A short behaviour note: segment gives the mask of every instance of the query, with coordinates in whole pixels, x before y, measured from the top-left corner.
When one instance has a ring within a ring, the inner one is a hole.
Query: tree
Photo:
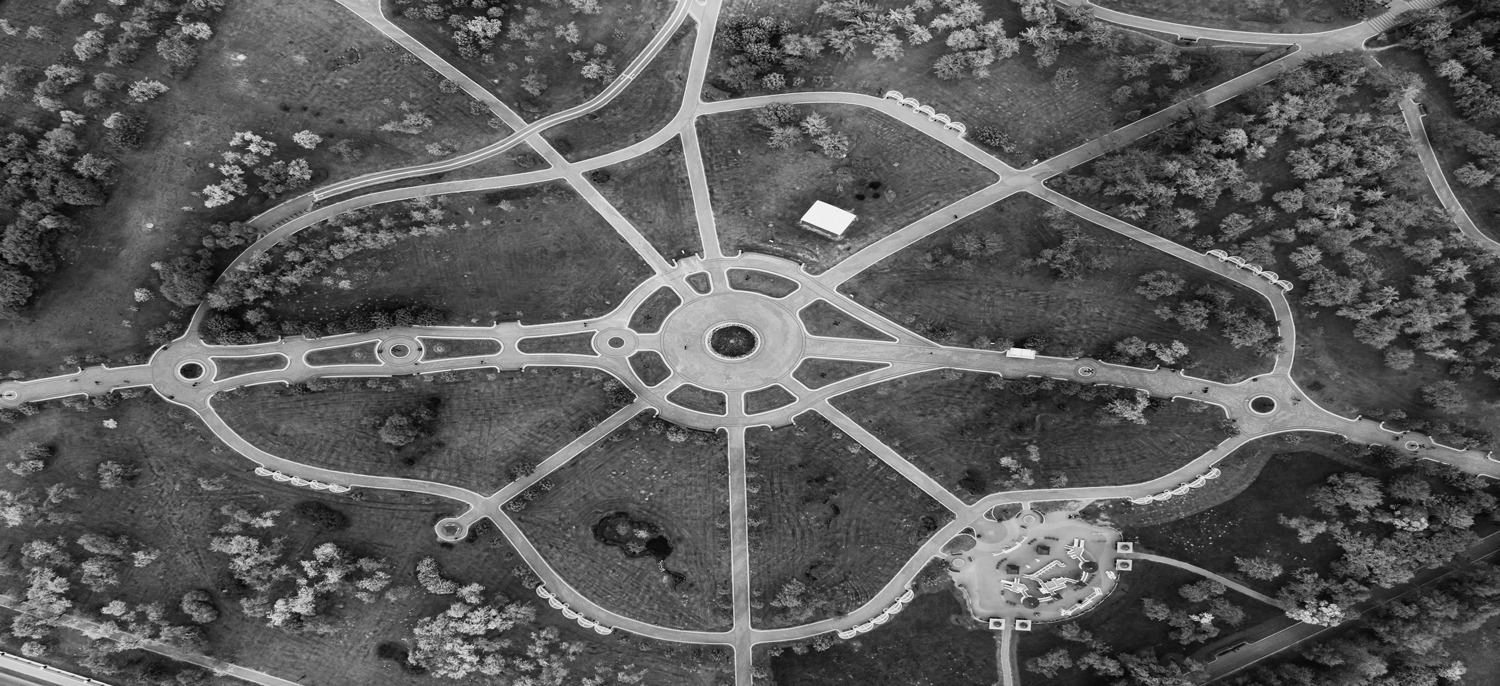
[[[317,134],[308,130],[304,130],[297,133],[292,136],[293,141],[298,145],[309,150],[316,148],[318,144],[322,142],[323,138]]]
[[[100,463],[97,469],[97,475],[100,489],[113,490],[130,484],[139,473],[139,469],[132,464],[112,460]]]
[[[1236,566],[1240,572],[1253,579],[1270,581],[1280,576],[1284,571],[1281,565],[1262,557],[1247,558],[1235,557]]]
[[[125,150],[137,150],[144,144],[146,124],[145,120],[135,115],[119,112],[115,112],[105,119],[103,125],[107,130],[106,138],[115,147]]]
[[[18,460],[6,464],[7,469],[16,474],[23,477],[42,471],[46,467],[47,461],[53,454],[53,449],[49,446],[34,442],[30,442],[17,451]]]
[[[1028,659],[1024,665],[1027,671],[1036,673],[1048,679],[1055,678],[1060,670],[1072,668],[1074,664],[1066,647],[1058,647],[1041,656]]]
[[[167,86],[159,81],[151,80],[141,80],[131,84],[127,91],[127,96],[133,101],[139,103],[143,103],[153,99],[165,93],[169,90]]]
[[[1139,279],[1141,285],[1137,286],[1136,292],[1148,300],[1154,301],[1164,297],[1170,297],[1182,291],[1186,284],[1185,280],[1175,273],[1167,270],[1158,270],[1142,275]]]
[[[206,255],[201,255],[196,258],[180,256],[166,262],[158,262],[151,264],[156,270],[161,281],[160,291],[166,299],[181,307],[191,307],[201,302],[211,283],[210,264]]]
[[[7,264],[0,264],[0,320],[5,320],[18,318],[22,309],[29,300],[34,290],[34,284],[31,279]]]
[[[789,149],[795,146],[802,139],[802,132],[798,127],[794,126],[779,125],[772,129],[768,142],[769,146],[776,149]]]
[[[408,414],[398,413],[387,417],[381,425],[378,432],[382,441],[397,448],[402,447],[411,443],[423,435],[422,427]]]
[[[1468,410],[1468,403],[1461,390],[1456,383],[1450,380],[1445,380],[1426,385],[1419,389],[1423,402],[1445,414],[1460,414]]]
[[[73,47],[74,53],[81,62],[87,62],[102,54],[107,46],[104,34],[98,30],[89,30],[78,36]]]

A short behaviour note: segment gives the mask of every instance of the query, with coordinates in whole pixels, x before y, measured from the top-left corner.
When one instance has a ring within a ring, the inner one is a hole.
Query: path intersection
[[[736,684],[749,685],[751,646],[843,631],[869,621],[907,592],[911,581],[942,546],[998,506],[1039,501],[1143,498],[1185,483],[1252,440],[1283,432],[1312,431],[1340,434],[1354,441],[1399,446],[1474,474],[1500,478],[1500,464],[1485,453],[1442,446],[1423,435],[1392,432],[1373,420],[1347,418],[1321,408],[1292,379],[1296,334],[1286,293],[1269,280],[1099,212],[1042,185],[1044,181],[1159,129],[1178,118],[1188,104],[1178,104],[1026,169],[1014,168],[893,100],[842,92],[789,93],[708,103],[701,100],[720,0],[681,0],[648,47],[608,89],[587,103],[528,124],[499,99],[386,19],[377,0],[337,1],[453,81],[512,127],[514,133],[490,146],[441,162],[374,173],[317,189],[255,218],[265,234],[228,268],[233,269],[309,226],[352,209],[437,194],[502,189],[560,180],[578,191],[654,270],[613,311],[599,317],[551,324],[400,328],[314,339],[297,337],[250,345],[212,346],[197,335],[206,305],[183,336],[158,350],[147,364],[119,368],[93,367],[59,377],[0,383],[0,407],[126,388],[147,388],[197,414],[213,433],[265,473],[338,487],[410,491],[460,501],[468,510],[435,526],[439,538],[458,541],[481,519],[491,520],[561,602],[593,622],[662,640],[731,646],[735,652]],[[839,285],[900,250],[1016,193],[1030,193],[1071,213],[1243,285],[1265,297],[1275,315],[1285,349],[1271,372],[1231,384],[1201,380],[1170,369],[1144,369],[1083,359],[1009,357],[1005,352],[940,346],[840,294]],[[638,398],[543,462],[534,473],[489,494],[447,484],[321,469],[258,448],[233,431],[213,406],[216,393],[253,384],[301,382],[318,377],[379,377],[471,369],[513,370],[541,366],[568,366],[602,370],[625,382]],[[993,493],[970,505],[829,403],[834,396],[903,376],[945,368],[1000,374],[1008,378],[1045,377],[1142,389],[1160,398],[1186,398],[1215,405],[1240,432],[1175,470],[1135,484]],[[689,631],[651,625],[600,606],[574,587],[544,558],[501,506],[602,440],[644,410],[686,427],[728,434],[734,625],[724,632]],[[793,262],[757,253],[727,254],[720,248],[695,122],[699,116],[756,108],[772,102],[852,104],[889,115],[1000,175],[1000,180],[867,246],[820,275]],[[952,512],[953,521],[932,535],[867,604],[844,616],[795,627],[765,630],[752,626],[745,451],[746,428],[790,424],[806,412],[817,412]],[[539,133],[606,105],[640,73],[686,20],[699,26],[681,103],[668,125],[636,144],[590,159],[568,163]],[[643,154],[681,135],[703,253],[670,263],[592,186],[587,173]],[[1401,13],[1439,2],[1395,0],[1386,16],[1316,35],[1249,33],[1185,26],[1099,9],[1096,16],[1122,26],[1219,41],[1291,46],[1287,55],[1205,92],[1196,99],[1215,105],[1262,84],[1316,55],[1352,50],[1398,23]],[[551,165],[541,171],[356,194],[364,188],[459,168],[502,153],[524,142]],[[820,301],[877,332],[886,340],[861,340],[813,335],[800,314]],[[799,381],[798,367],[812,358],[867,363],[867,371],[816,388]],[[589,333],[594,354],[522,353],[521,339]],[[655,328],[630,326],[636,310],[664,288],[682,300]],[[374,345],[377,359],[371,364],[317,364],[309,353],[352,345]],[[437,355],[437,339],[485,339],[499,343],[498,353],[456,358]],[[219,362],[272,355],[280,368],[223,377]],[[1416,143],[1434,185],[1446,189],[1418,117],[1408,112]],[[716,351],[716,331],[748,332],[750,353]],[[775,387],[785,390],[785,405],[751,410],[746,395]],[[679,389],[691,389],[721,400],[723,410],[683,403]],[[643,374],[642,359],[658,355],[666,374]],[[786,286],[776,292],[747,285],[745,274]]]

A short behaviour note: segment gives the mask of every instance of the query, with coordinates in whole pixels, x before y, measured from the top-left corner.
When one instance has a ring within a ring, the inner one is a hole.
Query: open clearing
[[[617,409],[605,387],[614,379],[598,371],[556,368],[532,368],[525,371],[480,371],[393,379],[335,381],[335,389],[293,396],[279,386],[256,386],[214,403],[230,426],[246,440],[272,454],[316,466],[359,473],[422,479],[452,484],[484,494],[492,493],[511,481],[510,468],[541,462]],[[393,414],[410,412],[424,406],[432,407],[436,416],[426,436],[398,449],[382,442],[375,420],[383,421]]]
[[[1153,313],[1157,304],[1134,292],[1141,274],[1166,269],[1189,279],[1189,294],[1199,284],[1213,284],[1230,290],[1236,297],[1235,307],[1247,307],[1268,321],[1272,314],[1263,297],[1233,282],[1092,223],[1068,216],[1087,241],[1087,250],[1110,258],[1112,267],[1070,280],[1056,278],[1046,267],[1028,268],[1025,262],[1044,250],[1058,247],[1064,238],[1041,217],[1052,205],[1029,194],[1019,194],[967,218],[899,252],[862,273],[840,288],[852,298],[901,324],[922,331],[941,343],[985,347],[979,339],[1020,342],[1034,336],[1044,340],[1043,353],[1061,356],[1101,355],[1123,338],[1137,336],[1149,342],[1183,341],[1189,351],[1189,374],[1230,383],[1271,370],[1274,360],[1259,357],[1252,348],[1233,348],[1214,327],[1192,332]],[[968,257],[955,244],[972,240],[997,241],[1004,248]]]
[[[752,111],[732,112],[699,118],[698,127],[717,226],[725,253],[742,250],[767,253],[801,261],[815,274],[826,270],[850,254],[912,222],[997,180],[996,175],[924,134],[881,113],[856,106],[820,105],[797,107],[802,116],[815,113],[825,116],[832,129],[847,134],[853,143],[845,159],[826,158],[808,141],[787,151],[768,147],[766,130],[755,124]],[[799,219],[817,199],[853,212],[860,217],[837,242],[800,227]]]
[[[1220,443],[1224,436],[1217,426],[1224,416],[1218,408],[1177,400],[1147,414],[1149,425],[1121,424],[1105,426],[1099,421],[1102,400],[1084,400],[1055,391],[1028,396],[988,387],[998,376],[947,370],[904,377],[834,397],[833,404],[969,503],[993,491],[1030,486],[1057,486],[1057,475],[1064,475],[1066,486],[1122,485],[1146,481],[1173,471]],[[1194,404],[1206,409],[1192,412]]]
[[[546,130],[542,136],[570,161],[578,161],[632,145],[661,129],[673,119],[680,107],[696,32],[695,24],[690,21],[683,24],[649,66],[617,97],[600,109]]]
[[[610,176],[607,182],[596,184],[599,190],[652,244],[663,257],[674,261],[690,254],[701,254],[703,250],[695,219],[690,188],[680,138],[675,137],[661,147],[637,157],[601,170]]]
[[[796,424],[773,430],[757,426],[746,433],[753,595],[766,604],[754,610],[756,627],[779,627],[819,620],[854,610],[875,595],[927,537],[951,518],[951,514],[907,480],[814,412],[798,416]],[[796,608],[779,608],[770,603],[793,578],[806,586],[807,597]]]
[[[643,415],[547,478],[557,486],[541,494],[514,517],[538,550],[569,584],[600,605],[630,617],[672,628],[715,630],[727,628],[731,621],[729,582],[728,478],[726,450],[719,436],[688,431],[685,442],[669,441],[668,424]],[[622,549],[599,542],[593,529],[600,520],[619,511],[656,526],[670,542],[670,554],[661,562],[649,554],[629,558]]]

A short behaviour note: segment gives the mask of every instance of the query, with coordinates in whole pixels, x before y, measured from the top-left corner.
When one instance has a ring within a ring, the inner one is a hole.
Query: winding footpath
[[[617,79],[590,101],[528,123],[480,83],[417,41],[383,15],[378,0],[337,0],[483,104],[514,131],[490,146],[440,162],[380,172],[328,185],[274,208],[255,220],[267,232],[228,267],[235,271],[297,232],[357,208],[427,196],[562,182],[576,190],[649,265],[653,272],[608,314],[577,321],[462,327],[408,327],[315,339],[295,337],[241,346],[209,345],[194,334],[208,310],[200,307],[187,334],[158,350],[147,364],[116,368],[98,367],[34,381],[0,383],[0,408],[127,388],[148,388],[195,413],[217,437],[267,473],[327,485],[407,491],[445,498],[467,506],[462,514],[437,522],[436,536],[459,541],[481,520],[490,519],[560,602],[594,622],[656,639],[731,647],[736,685],[749,686],[754,645],[804,639],[868,622],[906,593],[912,580],[945,543],[997,506],[1047,500],[1106,500],[1150,496],[1186,483],[1250,441],[1287,432],[1318,431],[1400,448],[1487,478],[1500,478],[1500,464],[1486,452],[1442,446],[1423,434],[1393,432],[1370,420],[1343,417],[1319,407],[1292,379],[1296,334],[1287,294],[1272,280],[1169,241],[1044,187],[1045,181],[1173,123],[1192,102],[1216,105],[1269,81],[1315,56],[1361,48],[1369,39],[1400,22],[1402,13],[1437,2],[1396,0],[1385,16],[1317,34],[1252,33],[1184,26],[1099,8],[1095,16],[1122,26],[1214,41],[1288,46],[1281,57],[1179,103],[1026,169],[1013,168],[953,132],[891,100],[846,92],[804,92],[711,102],[701,101],[721,1],[680,0],[645,49]],[[1255,291],[1268,302],[1284,346],[1268,372],[1232,384],[1204,381],[1170,369],[1144,369],[1083,359],[1009,357],[1003,352],[941,346],[887,319],[838,291],[848,280],[928,236],[1017,193],[1029,193],[1092,222]],[[346,472],[267,452],[244,439],[213,405],[216,393],[260,383],[300,383],[318,377],[381,377],[478,369],[512,370],[543,366],[597,369],[630,386],[637,398],[548,458],[531,474],[490,494],[464,485]],[[1214,405],[1238,430],[1215,447],[1166,474],[1146,475],[1136,484],[996,492],[969,504],[829,402],[841,394],[907,375],[948,368],[984,372],[1012,378],[1044,377],[1146,390],[1153,396]],[[653,625],[597,603],[555,568],[502,506],[591,449],[644,411],[689,427],[727,433],[733,624],[722,632]],[[898,120],[996,174],[999,180],[885,236],[818,275],[782,258],[756,254],[725,255],[720,246],[696,118],[773,104],[851,104]],[[817,412],[949,511],[953,518],[926,540],[880,590],[852,613],[799,626],[771,629],[756,628],[750,599],[752,560],[748,522],[746,429],[787,424],[807,412]],[[689,19],[699,26],[678,110],[668,124],[638,143],[586,160],[569,162],[541,136],[545,130],[611,104]],[[702,254],[669,263],[590,182],[586,172],[635,158],[676,137],[682,141]],[[547,169],[495,177],[425,184],[350,196],[364,188],[455,170],[524,144],[548,162]],[[812,331],[802,313],[816,304],[830,305],[881,334],[886,340],[835,339]],[[729,320],[760,333],[758,351],[744,360],[728,359],[711,348],[704,333]],[[630,317],[663,287],[682,299],[656,330],[634,330]],[[1451,195],[1412,103],[1403,106],[1425,168],[1446,206]],[[591,333],[589,353],[523,353],[522,340]],[[798,373],[810,359],[871,363],[869,370],[826,382]],[[793,284],[791,293],[770,294],[734,287],[730,270],[749,270]],[[498,344],[498,353],[454,358],[436,354],[443,339],[484,339]],[[723,396],[722,411],[685,404],[674,393],[692,387]],[[751,414],[746,397],[777,386],[792,400]],[[368,348],[366,363],[320,363],[319,351]],[[222,363],[268,356],[279,360],[273,369],[234,374]],[[669,370],[663,380],[640,375],[633,360],[658,354]],[[1013,657],[1001,681],[1014,680],[1014,638],[1005,631],[996,649]],[[1266,602],[1274,600],[1206,570],[1186,567]],[[288,683],[267,674],[235,674],[268,686]],[[707,276],[709,292],[699,292],[689,279]],[[1184,566],[1179,562],[1140,553],[1139,559]],[[1256,398],[1273,405],[1269,412],[1251,409]],[[1454,219],[1463,227],[1467,219],[1459,205]]]

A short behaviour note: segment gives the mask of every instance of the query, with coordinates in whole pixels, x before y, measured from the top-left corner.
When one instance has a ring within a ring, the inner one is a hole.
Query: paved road
[[[1475,224],[1460,200],[1452,189],[1427,134],[1419,104],[1408,98],[1400,104],[1405,121],[1414,141],[1414,146],[1427,177],[1441,204],[1464,234],[1480,245],[1500,252],[1500,242],[1492,238]]]
[[[0,686],[106,686],[104,682],[69,672],[13,654],[0,652]]]
[[[293,338],[246,346],[207,346],[190,332],[157,352],[149,364],[113,369],[98,367],[33,382],[0,382],[0,406],[129,387],[148,387],[197,413],[216,435],[252,461],[290,476],[348,486],[404,490],[453,499],[468,509],[435,527],[443,539],[461,538],[481,518],[491,519],[554,594],[584,616],[617,628],[664,640],[727,645],[735,651],[736,684],[747,684],[753,644],[801,639],[867,622],[891,604],[949,539],[996,505],[1034,501],[1138,498],[1186,483],[1250,440],[1290,431],[1324,431],[1362,442],[1411,446],[1422,455],[1485,476],[1500,477],[1500,464],[1482,452],[1444,447],[1421,435],[1390,432],[1374,421],[1344,418],[1318,407],[1291,379],[1296,334],[1285,295],[1269,281],[1144,231],[1043,187],[1045,180],[1168,125],[1182,114],[1183,102],[1027,169],[1014,169],[930,119],[889,100],[855,93],[791,93],[710,103],[700,101],[720,1],[683,0],[649,45],[616,82],[588,102],[529,124],[486,89],[381,16],[377,0],[339,0],[347,7],[460,86],[515,130],[492,146],[450,160],[358,177],[291,200],[256,219],[272,230],[242,255],[231,269],[315,222],[355,208],[435,194],[507,188],[549,181],[567,181],[653,267],[654,273],[610,313],[593,319],[533,326],[502,322],[488,327],[418,327],[318,339]],[[1269,300],[1287,349],[1270,372],[1231,385],[1204,381],[1168,369],[1146,370],[1083,359],[1013,359],[999,353],[939,346],[838,293],[838,285],[888,256],[1016,192],[1030,192],[1077,215],[1252,288]],[[318,376],[384,376],[475,368],[520,369],[529,366],[571,366],[603,370],[625,381],[640,398],[547,459],[534,474],[488,495],[458,485],[330,471],[261,450],[240,437],[212,407],[215,392],[255,383],[303,381]],[[1144,389],[1154,395],[1213,403],[1238,424],[1242,432],[1172,471],[1131,485],[997,492],[969,505],[828,402],[833,396],[901,376],[942,368],[984,371],[1015,378],[1045,376]],[[648,624],[598,606],[546,562],[501,505],[583,453],[644,410],[687,426],[728,431],[734,622],[725,631],[694,631]],[[722,255],[695,124],[696,117],[758,107],[771,102],[855,105],[896,118],[996,174],[996,182],[891,234],[817,277],[792,262],[762,255]],[[749,605],[751,559],[746,520],[744,430],[751,426],[784,424],[808,410],[819,412],[955,514],[953,520],[929,538],[878,593],[851,614],[782,630],[754,628]],[[680,107],[669,124],[636,144],[592,159],[569,163],[540,136],[541,131],[608,104],[646,66],[688,16],[700,23]],[[591,184],[584,173],[641,155],[681,135],[704,255],[669,264]],[[1319,34],[1260,34],[1185,27],[1100,9],[1099,17],[1126,26],[1217,40],[1293,46],[1287,56],[1201,93],[1195,100],[1214,105],[1264,83],[1314,55],[1358,48],[1419,3],[1397,2],[1387,16]],[[311,202],[378,184],[456,169],[524,143],[530,144],[551,168],[522,174],[417,186],[366,194],[313,210]],[[730,363],[701,348],[702,331],[724,317],[750,317],[749,325],[778,333],[749,363]],[[811,336],[799,318],[803,308],[823,300],[894,339],[888,343]],[[794,371],[808,357],[880,363],[878,369],[815,388],[801,383]],[[672,288],[686,301],[655,334],[629,330],[629,315],[660,287]],[[517,345],[522,338],[594,332],[594,355],[523,354]],[[753,269],[784,277],[798,286],[792,294],[771,298],[730,288],[730,269]],[[721,416],[676,404],[668,396],[686,383],[713,385],[723,381],[729,408]],[[434,338],[481,337],[501,343],[500,354],[437,360],[426,353]],[[743,405],[746,377],[785,388],[796,398],[787,406],[751,416]],[[283,369],[219,379],[213,360],[278,353],[287,360]],[[363,343],[378,347],[377,364],[320,366],[308,362],[310,352]],[[629,367],[630,354],[658,350],[672,362],[673,376],[655,386],[645,384]],[[709,272],[713,291],[699,296],[685,281],[694,272]],[[395,342],[419,344],[423,355],[403,360],[389,354]],[[1261,395],[1276,399],[1274,412],[1251,412],[1248,401]],[[178,375],[186,362],[200,364],[208,373],[191,380]],[[264,684],[287,683],[268,675],[248,673],[241,677]],[[1443,179],[1434,159],[1429,177]]]

